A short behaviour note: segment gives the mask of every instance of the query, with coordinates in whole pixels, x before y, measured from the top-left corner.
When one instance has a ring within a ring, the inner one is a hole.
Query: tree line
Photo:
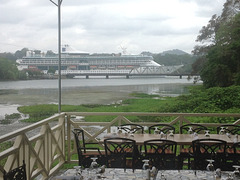
[[[0,80],[24,80],[30,78],[30,79],[34,78],[38,78],[41,76],[41,72],[33,69],[28,69],[23,71],[19,71],[17,67],[16,60],[25,56],[27,51],[30,50],[27,48],[23,48],[22,50],[18,50],[14,53],[4,52],[5,53],[0,53]],[[54,55],[54,54],[50,49],[48,52],[47,50],[46,56],[49,56]],[[39,50],[34,50],[35,52],[39,52]]]

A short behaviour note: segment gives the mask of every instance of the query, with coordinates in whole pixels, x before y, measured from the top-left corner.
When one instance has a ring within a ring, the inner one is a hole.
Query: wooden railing
[[[125,123],[129,123],[137,121],[137,123],[146,127],[147,127],[156,123],[164,123],[173,125],[178,129],[182,124],[196,122],[196,118],[203,125],[210,127],[214,127],[219,126],[221,122],[229,121],[233,124],[240,124],[240,119],[239,121],[240,114],[236,114],[200,113],[196,114],[190,113],[147,113],[125,112],[121,112],[117,113],[113,112],[100,112],[96,113],[88,112],[68,112],[55,115],[51,117],[18,130],[0,137],[0,180],[3,179],[3,170],[8,171],[22,164],[23,159],[26,163],[27,176],[29,180],[40,179],[44,180],[57,173],[64,163],[77,163],[76,153],[76,148],[73,142],[73,136],[71,132],[72,128],[80,128],[84,130],[87,143],[88,142],[98,142],[100,137],[104,134],[111,131],[111,128]],[[106,122],[101,121],[95,122],[91,122],[91,117],[105,117],[107,118]],[[87,116],[89,122],[84,121]]]

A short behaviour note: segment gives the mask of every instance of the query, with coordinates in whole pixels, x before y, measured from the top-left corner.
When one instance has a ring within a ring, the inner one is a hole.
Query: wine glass
[[[99,158],[95,157],[92,157],[91,159],[92,161],[89,168],[89,176],[93,178],[95,178],[96,174],[97,174],[99,165],[98,166],[97,159]]]
[[[236,179],[240,179],[240,171],[239,170],[240,166],[236,165],[231,166],[236,169],[233,171],[233,177]]]
[[[117,130],[118,134],[121,134],[122,132],[122,131],[121,127],[118,127]]]
[[[76,176],[81,175],[82,170],[81,172],[81,166],[74,166],[74,168],[76,171]]]
[[[210,136],[209,130],[205,130],[205,136],[208,137]]]
[[[99,167],[97,161],[97,159],[99,158],[95,157],[90,158],[92,159],[91,166],[90,164],[90,169],[97,169]]]
[[[215,176],[214,169],[215,171],[213,163],[215,161],[211,159],[208,160],[207,161],[209,162],[206,168],[209,173],[210,171],[210,177],[212,174],[213,178],[214,180],[215,178]]]
[[[235,134],[234,141],[233,139],[234,143],[236,143],[238,142],[238,134]]]
[[[210,159],[206,160],[209,162],[206,168],[208,172],[209,171],[214,171],[214,165],[213,164],[214,160]]]
[[[149,179],[150,177],[150,173],[149,160],[147,159],[145,159],[141,161],[145,162],[144,163],[142,167],[142,173],[143,179]]]
[[[155,127],[154,134],[159,134],[159,131],[158,127]]]
[[[219,132],[220,136],[221,135],[225,134],[225,131],[224,127],[219,127],[221,128]]]
[[[131,130],[129,132],[129,137],[132,138],[134,137],[134,132],[135,131]]]
[[[193,134],[194,139],[198,139],[198,134],[199,133],[195,132]]]
[[[173,131],[175,130],[169,130],[169,136],[174,136],[174,135]]]
[[[193,132],[193,130],[191,126],[189,126],[188,133],[188,134],[192,134]]]

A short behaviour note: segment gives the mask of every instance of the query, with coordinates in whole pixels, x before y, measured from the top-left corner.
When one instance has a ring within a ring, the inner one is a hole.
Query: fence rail
[[[112,128],[125,123],[131,123],[133,119],[138,121],[137,123],[146,127],[147,127],[156,123],[164,123],[173,125],[178,128],[185,123],[195,123],[194,117],[196,119],[202,118],[200,124],[210,127],[215,127],[220,125],[219,123],[224,121],[223,119],[231,120],[231,124],[240,124],[240,114],[200,113],[155,113],[121,112],[67,112],[65,113],[57,114],[41,121],[0,137],[0,180],[3,179],[3,170],[8,171],[16,167],[21,165],[24,159],[26,163],[27,176],[29,180],[40,179],[44,180],[57,173],[64,163],[77,163],[77,159],[72,156],[76,153],[76,145],[72,142],[73,137],[71,130],[74,128],[79,128],[83,129],[85,133],[86,141],[98,142],[100,137],[106,133],[111,132]],[[91,121],[91,117],[107,117],[107,122],[100,121],[96,122],[92,122],[83,121],[88,117]],[[154,122],[150,121],[155,118]],[[79,119],[75,117],[80,117]]]

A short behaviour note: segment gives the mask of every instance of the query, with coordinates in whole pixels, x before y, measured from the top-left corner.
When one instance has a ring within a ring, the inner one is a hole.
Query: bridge
[[[68,78],[72,78],[76,76],[84,76],[87,78],[89,78],[91,76],[104,76],[107,78],[109,78],[111,76],[124,76],[127,78],[134,76],[179,76],[181,79],[183,75],[184,76],[191,76],[191,74],[189,73],[180,73],[178,70],[184,65],[180,65],[178,66],[158,66],[160,67],[152,66],[148,66],[135,68],[128,70],[82,70],[63,70],[62,69],[61,74],[64,75]]]

